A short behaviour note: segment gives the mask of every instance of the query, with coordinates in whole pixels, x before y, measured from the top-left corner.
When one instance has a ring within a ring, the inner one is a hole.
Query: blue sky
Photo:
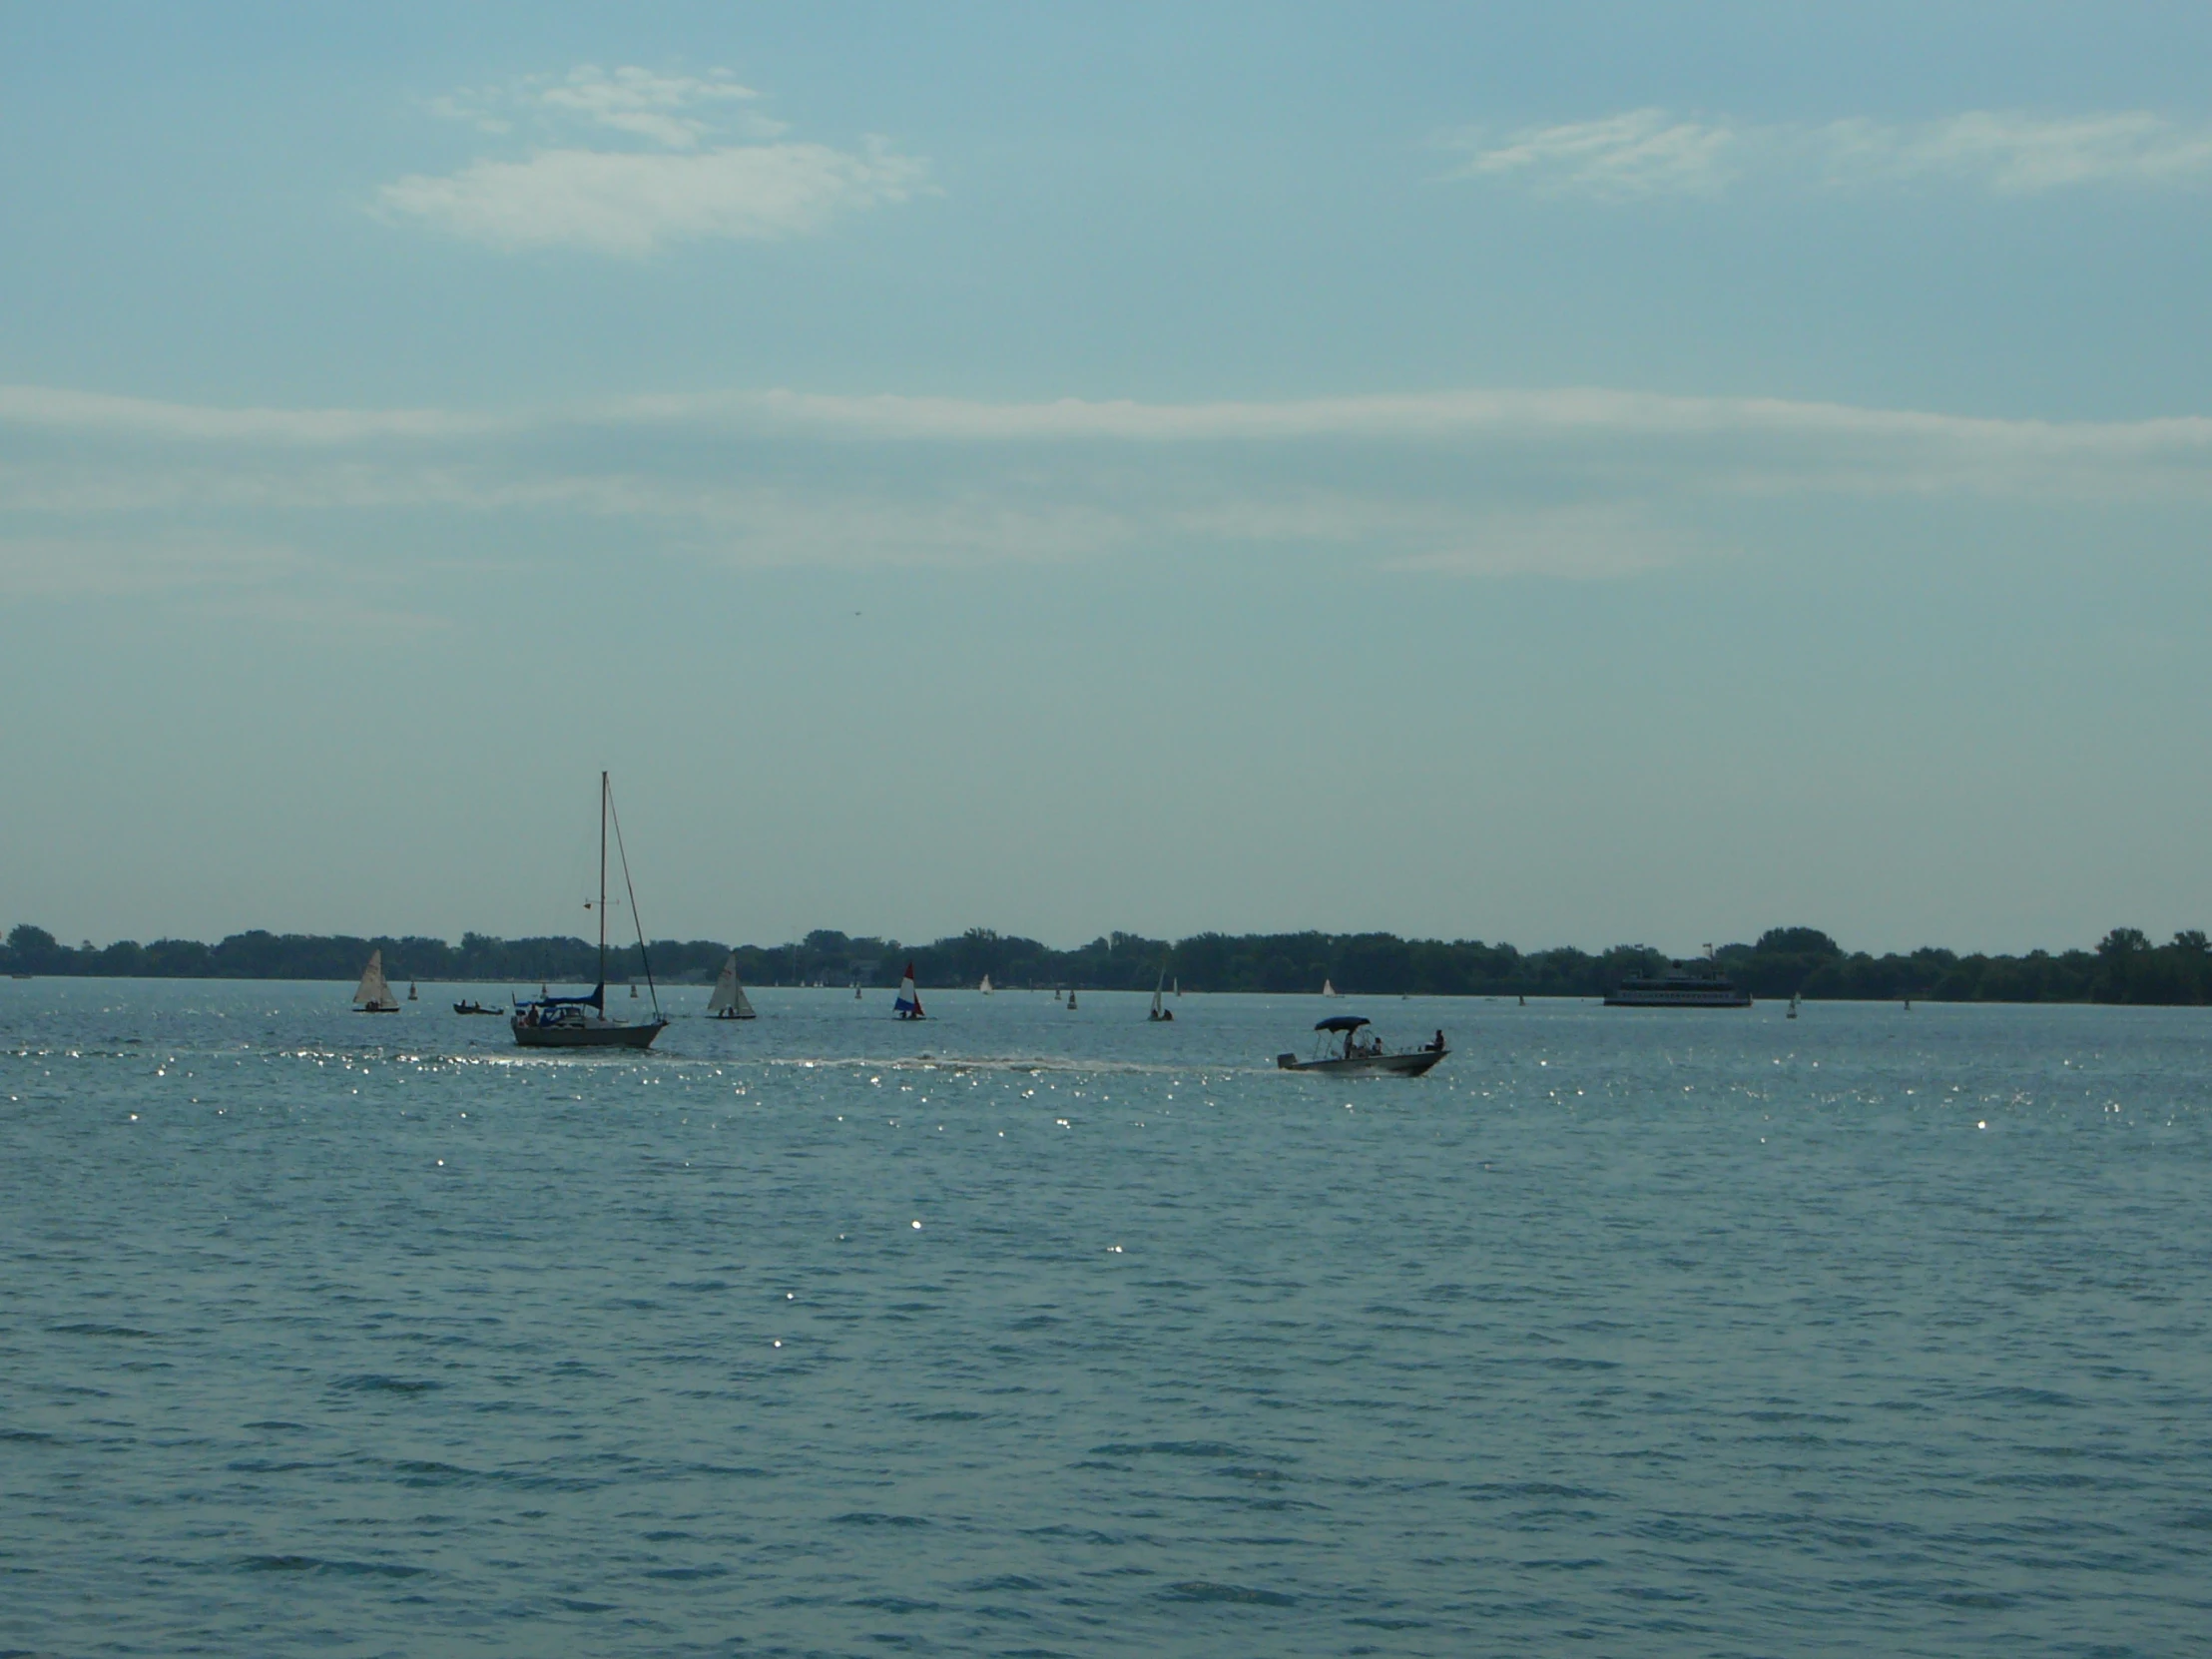
[[[597,768],[614,769],[652,931],[766,940],[819,924],[920,937],[979,923],[1067,942],[1100,931],[1315,926],[1677,949],[1803,921],[1870,948],[2085,943],[2121,922],[2164,933],[2212,915],[2201,843],[2212,428],[2205,390],[2212,17],[2178,7],[0,7],[0,916],[96,939],[246,928],[527,932],[581,927]]]

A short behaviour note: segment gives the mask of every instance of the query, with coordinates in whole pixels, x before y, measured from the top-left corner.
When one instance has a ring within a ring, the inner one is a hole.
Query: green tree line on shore
[[[1523,953],[1510,944],[1399,938],[1387,933],[1200,934],[1174,941],[1115,931],[1065,951],[1035,940],[976,928],[922,945],[821,929],[781,946],[736,946],[741,977],[749,984],[895,985],[909,960],[923,988],[976,984],[987,973],[998,987],[1049,986],[1150,991],[1163,975],[1192,991],[1293,993],[1318,991],[1326,979],[1348,994],[1597,996],[1632,976],[1663,971],[1668,959],[1647,945],[1621,945],[1593,954],[1570,946]],[[2201,1004],[2212,1001],[2212,942],[2198,929],[2156,945],[2138,928],[2113,928],[2093,950],[2033,951],[2013,957],[1931,948],[1881,955],[1847,951],[1818,928],[1782,927],[1714,952],[1722,969],[1757,997]],[[376,948],[392,981],[590,984],[599,971],[596,945],[570,936],[508,939],[467,932],[457,944],[438,938],[238,933],[213,944],[176,938],[69,947],[38,926],[18,924],[0,948],[0,970],[10,974],[351,980]],[[648,948],[653,975],[664,983],[709,982],[732,947],[720,942],[661,940]],[[608,952],[609,979],[643,981],[647,964],[635,944]]]

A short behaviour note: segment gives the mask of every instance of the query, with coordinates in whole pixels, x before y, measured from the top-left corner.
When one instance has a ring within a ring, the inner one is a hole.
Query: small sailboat
[[[993,994],[993,987],[990,977],[987,973],[982,976],[978,987],[981,994],[986,995]]]
[[[896,1017],[902,1020],[917,1020],[925,1018],[915,985],[912,963],[910,959],[905,968],[894,1006]]]
[[[733,949],[728,954],[716,982],[709,1006],[710,1017],[727,1020],[743,1020],[757,1018],[756,1013],[740,983],[737,968],[737,953]]]
[[[352,997],[357,1012],[399,1012],[399,1004],[393,996],[384,974],[381,959],[381,950],[373,950]]]
[[[1056,985],[1053,994],[1055,1002],[1063,1000],[1063,987]]]
[[[1066,998],[1066,1008],[1072,1012],[1077,1006],[1077,994],[1075,988],[1069,987]]]
[[[1163,970],[1160,981],[1156,986],[1147,1019],[1154,1022],[1171,1021],[1175,1018],[1173,1011],[1165,1008],[1163,1004],[1163,988],[1166,982],[1166,976]]]
[[[1320,994],[1326,998],[1334,998],[1340,995],[1329,978],[1325,977],[1325,981]]]
[[[1180,987],[1179,976],[1173,982],[1173,994],[1176,998],[1180,998],[1182,994]]]
[[[414,981],[410,981],[409,989],[407,995],[407,1001],[418,1001],[417,986]]]
[[[1786,1017],[1793,1020],[1799,1017],[1800,998],[1798,993],[1793,992]]]
[[[852,985],[853,996],[855,1000],[862,1000],[862,990],[859,982],[855,980]]]
[[[641,1049],[649,1047],[669,1022],[661,1013],[623,849],[618,818],[614,817],[608,775],[603,770],[600,804],[598,982],[589,994],[557,997],[542,992],[538,999],[517,1005],[510,1018],[510,1028],[518,1045],[536,1047],[623,1047]],[[654,1001],[653,1019],[635,1023],[610,1017],[604,1008],[606,988],[606,869],[607,830],[613,821],[617,850],[637,932],[639,954]]]

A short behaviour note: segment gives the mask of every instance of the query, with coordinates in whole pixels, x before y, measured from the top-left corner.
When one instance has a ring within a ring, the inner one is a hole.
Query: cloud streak
[[[240,586],[253,574],[229,548],[297,545],[316,570],[453,561],[491,568],[589,547],[626,560],[657,556],[751,566],[1044,563],[1136,556],[1300,554],[1409,575],[1616,578],[1742,549],[1745,523],[1819,522],[1845,501],[1909,516],[1939,500],[2002,516],[2079,506],[2196,523],[2212,505],[2212,421],[2199,416],[2109,423],[2008,420],[1781,399],[1678,397],[1592,387],[1175,404],[1071,399],[1023,402],[762,391],[627,397],[502,410],[233,409],[18,386],[0,388],[0,531],[23,551],[4,583],[26,593],[177,581],[180,568]],[[118,561],[136,525],[182,560]],[[78,537],[95,549],[76,577],[48,567],[52,550]]]
[[[1520,184],[1540,195],[1622,202],[1673,196],[1712,197],[1755,179],[1838,190],[1940,182],[2015,198],[2075,187],[2201,188],[2212,181],[2212,125],[2184,123],[2142,111],[2056,117],[2017,112],[1974,111],[1924,123],[1885,123],[1859,117],[1822,124],[1756,124],[1643,108],[1594,120],[1523,128],[1501,136],[1471,128],[1445,137],[1444,145],[1465,155],[1452,177]]]
[[[449,174],[411,174],[380,187],[374,209],[389,222],[421,224],[504,253],[569,248],[624,258],[649,258],[680,244],[707,241],[777,242],[821,233],[839,218],[910,199],[928,188],[928,164],[874,138],[851,150],[783,138],[786,128],[754,107],[760,95],[720,69],[705,76],[666,75],[629,65],[610,72],[586,65],[559,79],[537,78],[499,89],[466,89],[433,102],[436,112],[502,138],[527,125],[540,142],[524,155],[484,156]]]

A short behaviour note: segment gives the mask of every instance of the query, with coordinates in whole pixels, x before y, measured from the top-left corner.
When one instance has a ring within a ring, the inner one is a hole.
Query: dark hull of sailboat
[[[666,1020],[640,1024],[566,1025],[533,1026],[517,1022],[510,1025],[519,1046],[558,1048],[616,1048],[647,1049],[666,1026]]]
[[[1418,1077],[1432,1069],[1444,1056],[1444,1050],[1426,1049],[1406,1053],[1302,1061],[1289,1054],[1279,1055],[1279,1067],[1285,1070],[1349,1076],[1395,1076]]]
[[[731,1009],[714,1012],[710,1017],[717,1020],[748,1020],[756,1018],[757,1014],[752,1011],[739,1011]]]

